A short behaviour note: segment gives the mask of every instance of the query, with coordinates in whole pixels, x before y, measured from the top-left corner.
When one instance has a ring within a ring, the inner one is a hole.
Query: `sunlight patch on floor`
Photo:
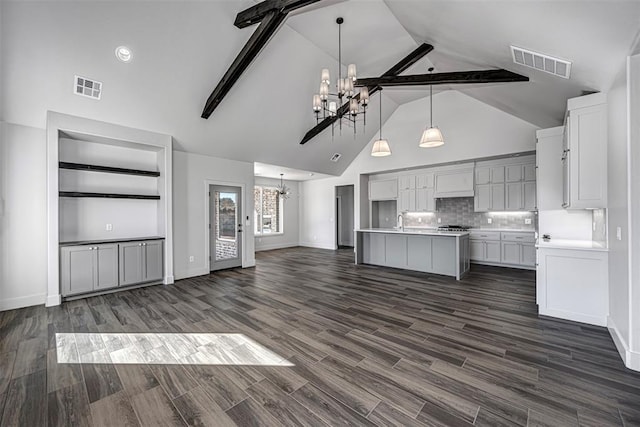
[[[294,366],[292,363],[258,343],[242,334],[232,333],[56,333],[57,363],[74,364],[154,364],[187,365],[233,365],[256,366]]]

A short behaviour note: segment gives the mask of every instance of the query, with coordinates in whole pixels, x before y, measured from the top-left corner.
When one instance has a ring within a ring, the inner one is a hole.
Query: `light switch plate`
[[[492,218],[487,218],[487,222],[488,224],[492,224]]]
[[[437,218],[437,223],[441,223],[441,221],[442,223],[441,218]]]
[[[106,224],[105,229],[107,231],[112,231],[113,229],[113,225],[111,224]]]
[[[616,230],[616,235],[618,241],[622,240],[622,232],[621,227],[617,227]]]

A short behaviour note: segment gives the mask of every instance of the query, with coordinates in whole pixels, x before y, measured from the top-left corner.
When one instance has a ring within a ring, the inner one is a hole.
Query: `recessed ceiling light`
[[[118,59],[123,62],[127,63],[131,61],[132,59],[132,52],[128,47],[124,46],[120,46],[115,49],[115,54]]]

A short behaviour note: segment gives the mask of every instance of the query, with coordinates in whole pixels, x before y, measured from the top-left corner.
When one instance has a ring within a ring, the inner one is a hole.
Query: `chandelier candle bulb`
[[[328,99],[329,91],[329,86],[327,83],[323,82],[322,82],[320,86],[319,95],[322,101],[326,101]]]
[[[321,111],[322,107],[322,101],[320,97],[320,95],[316,94],[313,97],[313,110],[317,113]]]
[[[369,101],[369,92],[367,87],[362,87],[360,90],[360,102],[361,102],[363,106],[367,106]]]
[[[354,93],[354,82],[350,78],[346,78],[345,81],[345,95],[350,98],[353,97]]]
[[[330,101],[329,104],[328,110],[329,109],[330,116],[335,116],[337,112],[337,105],[335,101]]]
[[[354,64],[349,64],[348,66],[348,70],[347,75],[349,79],[353,82],[357,81],[356,80],[356,65]]]
[[[321,82],[330,85],[330,74],[329,69],[325,68],[321,70]]]
[[[350,111],[351,115],[356,116],[358,113],[358,101],[354,98],[353,97],[350,101]]]

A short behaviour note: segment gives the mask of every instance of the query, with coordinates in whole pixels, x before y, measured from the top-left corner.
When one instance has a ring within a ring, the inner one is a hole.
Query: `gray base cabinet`
[[[163,240],[158,240],[100,244],[87,244],[61,247],[61,259],[60,271],[61,293],[65,297],[108,290],[119,287],[162,280],[164,268],[163,257]]]
[[[162,278],[163,264],[163,260],[162,241],[146,241],[142,242],[129,242],[120,244],[120,285],[122,286],[158,280]]]
[[[67,246],[61,248],[61,280],[62,296],[78,294],[113,288],[118,286],[118,244],[102,244],[96,245]]]
[[[507,232],[479,231],[473,230],[470,232],[471,260],[476,263],[493,265],[502,265],[511,267],[532,268],[536,266],[536,253],[534,232]]]
[[[356,246],[356,263],[370,264],[452,276],[458,279],[469,270],[470,265],[469,254],[469,236],[435,236],[392,232],[388,233],[359,231]]]

